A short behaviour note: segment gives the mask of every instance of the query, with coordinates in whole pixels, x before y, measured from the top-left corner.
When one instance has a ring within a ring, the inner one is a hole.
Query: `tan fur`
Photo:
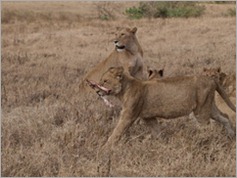
[[[101,77],[106,71],[109,67],[114,66],[123,66],[125,71],[127,74],[139,79],[143,79],[144,78],[143,73],[143,51],[138,41],[136,35],[137,29],[136,27],[132,29],[126,28],[121,28],[116,34],[116,38],[114,39],[115,47],[115,48],[111,54],[104,60],[95,66],[91,71],[87,73],[84,79],[80,85],[80,88],[85,88],[85,86],[88,86],[85,81],[86,79],[92,81],[99,81]],[[119,49],[119,47],[123,47],[124,45],[124,49]]]
[[[227,75],[226,73],[222,72],[221,71],[221,67],[217,67],[219,68],[214,68],[206,69],[208,68],[203,68],[203,73],[202,73],[203,75],[211,77],[217,80],[218,80],[225,90],[228,96],[234,96],[235,98],[236,94],[236,76],[234,75]]]
[[[105,87],[111,90],[109,95],[113,95],[121,100],[123,106],[118,123],[106,144],[108,146],[112,146],[119,141],[122,135],[132,124],[139,116],[148,122],[155,121],[156,117],[169,119],[187,115],[193,112],[198,121],[204,124],[209,123],[210,119],[211,118],[223,124],[227,131],[228,135],[232,138],[235,134],[232,123],[229,121],[228,116],[220,111],[216,106],[214,99],[214,94],[216,90],[231,109],[235,111],[235,107],[231,102],[222,88],[219,83],[209,77],[203,76],[194,76],[176,77],[161,79],[159,80],[143,81],[135,79],[125,74],[122,67],[115,67],[109,69],[102,77],[100,84]],[[101,96],[105,94],[101,89],[100,92]],[[152,122],[152,128],[154,128],[154,123],[158,122]]]

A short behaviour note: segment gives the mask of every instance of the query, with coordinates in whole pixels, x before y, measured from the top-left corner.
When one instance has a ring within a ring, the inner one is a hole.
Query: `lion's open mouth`
[[[86,78],[86,80],[90,87],[94,89],[97,88],[103,91],[108,95],[110,94],[111,90],[106,88],[107,87],[104,87],[100,85],[93,81],[87,80]],[[104,96],[99,93],[99,92],[100,91],[96,92],[100,97],[101,98],[102,98],[106,105],[112,108],[113,107],[115,106],[107,100]]]
[[[94,89],[97,88],[100,90],[104,91],[107,95],[109,95],[111,91],[111,90],[105,87],[100,85],[97,83],[93,81],[91,81],[87,79],[86,80],[90,87]]]
[[[123,46],[116,45],[116,48],[120,50],[126,49],[125,48],[124,44]]]

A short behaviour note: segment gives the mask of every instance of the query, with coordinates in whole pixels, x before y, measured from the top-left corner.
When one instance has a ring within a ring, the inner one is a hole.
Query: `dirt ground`
[[[226,15],[229,8],[235,8],[235,4],[212,4],[204,3],[206,9],[203,16],[196,18],[146,19],[134,20],[128,19],[124,13],[125,9],[138,4],[137,2],[124,3],[120,2],[21,2],[2,2],[2,24],[1,83],[1,176],[15,176],[19,177],[28,176],[66,176],[97,176],[97,165],[96,156],[99,148],[106,140],[111,133],[116,124],[120,108],[113,112],[94,94],[84,94],[79,92],[79,84],[84,75],[94,66],[108,56],[114,48],[112,41],[116,27],[138,27],[137,37],[144,51],[144,63],[159,69],[164,68],[164,76],[193,75],[201,74],[203,67],[221,67],[222,71],[230,75],[236,73],[236,17],[231,17]],[[134,124],[122,138],[111,160],[111,169],[112,176],[161,176],[165,177],[172,176],[214,176],[229,177],[236,176],[236,140],[232,141],[227,138],[223,126],[213,121],[210,125],[201,127],[193,120],[187,116],[172,120],[161,120],[162,132],[157,139],[150,138],[149,129],[142,123]],[[219,108],[229,115],[231,121],[236,125],[236,114],[229,109],[222,100],[218,99],[217,103]],[[113,20],[102,20],[104,9],[113,15]],[[236,97],[232,95],[231,100],[235,104]]]

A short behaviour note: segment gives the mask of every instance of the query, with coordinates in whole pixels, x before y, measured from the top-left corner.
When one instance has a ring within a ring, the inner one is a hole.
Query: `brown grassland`
[[[123,14],[126,8],[137,4],[137,2],[124,3],[120,2],[113,2],[109,3],[101,2],[3,2],[2,4],[1,97],[1,176],[97,176],[97,164],[96,157],[98,150],[111,133],[116,124],[120,108],[113,112],[94,94],[84,94],[79,92],[79,83],[88,70],[100,61],[106,58],[114,48],[112,41],[116,27],[138,27],[137,37],[144,51],[144,63],[157,68],[164,68],[164,76],[195,75],[202,72],[203,67],[216,67],[220,66],[226,74],[236,74],[236,17],[225,15],[229,8],[235,8],[235,4],[212,4],[205,3],[206,10],[202,17],[194,18],[147,19],[133,20],[129,19]],[[162,131],[157,139],[152,139],[149,134],[149,129],[142,123],[135,123],[122,138],[111,160],[111,176],[236,176],[236,141],[228,140],[223,126],[213,121],[207,126],[201,127],[193,120],[187,116],[172,120],[161,120]],[[236,114],[230,110],[222,100],[217,98],[217,105],[223,112],[227,113],[235,126],[236,123]],[[114,18],[111,20],[104,20],[100,18],[102,13],[108,13]],[[231,100],[236,104],[234,95]]]

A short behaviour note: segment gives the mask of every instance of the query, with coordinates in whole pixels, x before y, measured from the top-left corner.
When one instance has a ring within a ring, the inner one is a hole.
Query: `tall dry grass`
[[[109,55],[113,48],[112,40],[113,36],[112,32],[118,27],[129,23],[129,27],[138,26],[138,38],[144,50],[144,60],[147,64],[160,68],[165,67],[165,76],[188,75],[194,75],[200,73],[203,67],[214,67],[221,66],[223,71],[229,74],[235,74],[236,42],[235,35],[236,29],[236,18],[219,15],[207,14],[204,18],[190,19],[153,19],[129,20],[119,13],[128,6],[124,3],[110,4],[111,8],[117,9],[116,20],[112,21],[103,21],[99,19],[97,11],[90,11],[97,8],[97,3],[45,3],[41,2],[37,5],[33,3],[7,3],[3,2],[3,11],[13,12],[15,8],[19,8],[23,14],[30,9],[38,16],[31,21],[20,19],[21,15],[16,12],[17,20],[2,23],[2,56],[1,101],[2,105],[1,144],[1,176],[10,176],[97,176],[97,167],[96,156],[100,146],[105,143],[116,124],[120,109],[120,103],[116,101],[117,106],[115,111],[105,107],[104,103],[92,93],[85,94],[79,92],[79,84],[82,78],[89,69]],[[150,138],[149,129],[142,123],[133,125],[123,137],[112,157],[111,168],[113,176],[236,176],[236,142],[228,140],[224,128],[219,124],[213,121],[209,126],[201,127],[194,121],[185,116],[174,120],[161,120],[162,133],[156,139]],[[50,11],[54,15],[60,11],[69,14],[68,18],[74,18],[75,13],[82,18],[74,21],[59,19],[40,19],[39,14],[47,15]],[[231,121],[235,124],[236,114],[226,108],[224,102],[218,101],[218,106],[230,116]],[[207,10],[214,11],[214,5],[207,5]],[[233,102],[236,98],[231,98]]]

